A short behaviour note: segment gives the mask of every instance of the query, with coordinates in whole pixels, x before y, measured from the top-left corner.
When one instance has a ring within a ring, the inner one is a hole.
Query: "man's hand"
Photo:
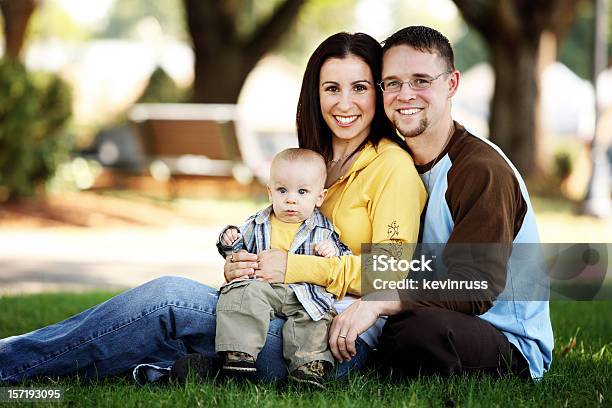
[[[241,237],[241,235],[238,229],[234,228],[227,228],[223,234],[222,233],[221,241],[223,245],[230,246],[235,242]]]
[[[237,279],[243,279],[252,277],[255,273],[255,270],[258,266],[257,255],[249,253],[244,250],[242,250],[237,253],[232,254],[226,258],[226,262],[224,266],[224,275],[227,282],[230,282]]]
[[[329,332],[329,342],[330,350],[336,360],[341,361],[348,361],[356,355],[356,349],[355,342],[358,336],[372,326],[377,320],[379,316],[379,302],[375,301],[363,301],[359,298],[340,314],[333,319]]]
[[[258,271],[256,272],[257,278],[264,280],[270,283],[284,283],[288,257],[287,252],[277,249],[270,249],[261,252],[258,256]]]
[[[326,239],[319,242],[315,244],[314,248],[314,252],[316,255],[328,258],[336,255],[336,247],[334,243],[330,240]]]

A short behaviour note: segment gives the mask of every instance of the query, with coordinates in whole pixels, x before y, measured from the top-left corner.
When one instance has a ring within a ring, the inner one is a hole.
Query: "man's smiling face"
[[[385,112],[397,129],[407,140],[438,127],[450,112],[450,100],[456,89],[456,85],[452,84],[454,73],[440,75],[427,89],[414,90],[406,83],[402,86],[400,91],[395,93],[384,92],[383,97]],[[436,53],[423,52],[406,45],[398,45],[391,48],[385,52],[383,59],[382,80],[388,80],[392,79],[402,81],[423,79],[430,80],[445,72],[449,71],[449,68],[443,59]]]

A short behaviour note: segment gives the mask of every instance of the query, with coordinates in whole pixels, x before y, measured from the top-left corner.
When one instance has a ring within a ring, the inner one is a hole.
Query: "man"
[[[525,185],[517,171],[497,147],[472,135],[451,118],[451,101],[459,85],[460,73],[455,69],[453,52],[449,42],[442,34],[428,27],[406,27],[384,41],[382,83],[385,112],[394,125],[398,134],[406,140],[429,196],[428,204],[423,213],[421,242],[445,244],[444,255],[449,280],[487,281],[488,289],[469,298],[447,291],[434,298],[420,297],[380,301],[367,301],[367,295],[335,319],[330,330],[330,346],[336,358],[349,358],[354,352],[354,339],[381,315],[390,315],[379,344],[381,365],[397,374],[437,373],[444,375],[465,372],[483,372],[497,374],[512,372],[525,377],[540,378],[549,367],[552,359],[553,338],[547,299],[498,298],[512,291],[514,282],[529,272],[515,251],[510,254],[511,245],[539,242],[534,214]],[[455,244],[494,244],[506,245],[509,250],[499,250],[481,262],[455,262],[449,252],[455,251]],[[336,340],[347,337],[345,343]]]

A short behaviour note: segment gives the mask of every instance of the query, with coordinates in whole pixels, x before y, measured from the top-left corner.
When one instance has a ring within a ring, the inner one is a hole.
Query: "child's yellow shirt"
[[[322,213],[330,219],[341,239],[355,255],[327,258],[289,253],[285,283],[307,282],[325,287],[327,291],[341,298],[347,293],[361,295],[361,260],[360,256],[362,243],[416,243],[418,239],[420,216],[426,201],[427,193],[409,154],[391,141],[382,138],[377,148],[368,144],[360,153],[348,172],[337,180],[329,189],[325,200],[321,208]]]

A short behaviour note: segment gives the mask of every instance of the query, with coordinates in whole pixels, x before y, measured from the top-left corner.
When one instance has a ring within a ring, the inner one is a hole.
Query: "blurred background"
[[[222,280],[222,261],[213,248],[219,231],[226,224],[237,224],[267,203],[265,185],[271,156],[287,147],[297,146],[295,111],[304,69],[309,55],[324,38],[338,31],[365,32],[381,41],[398,29],[410,25],[427,25],[442,31],[453,43],[461,84],[453,103],[453,116],[475,134],[495,141],[508,155],[528,182],[543,242],[612,242],[611,200],[612,124],[612,11],[608,0],[551,0],[543,2],[480,0],[150,0],[0,0],[0,216],[0,294],[130,287],[165,274],[185,276],[217,286]]]

